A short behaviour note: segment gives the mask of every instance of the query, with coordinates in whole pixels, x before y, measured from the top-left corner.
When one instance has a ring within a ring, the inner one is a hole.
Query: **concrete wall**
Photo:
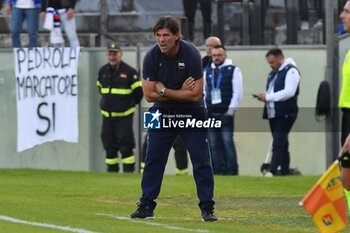
[[[98,171],[105,171],[104,154],[99,137],[101,121],[98,106],[99,96],[95,85],[98,68],[106,62],[105,51],[100,49],[88,49],[81,52],[79,68],[79,143],[75,144],[58,141],[44,144],[20,153],[16,153],[16,106],[13,55],[11,50],[0,50],[0,61],[2,65],[0,70],[0,168],[29,168]],[[244,82],[244,97],[242,105],[235,118],[236,129],[234,137],[236,144],[241,175],[260,175],[259,169],[264,160],[268,148],[271,141],[271,137],[267,121],[261,119],[263,104],[252,98],[251,94],[264,91],[269,67],[265,60],[266,47],[231,47],[229,51],[229,56],[242,70]],[[315,174],[321,174],[325,169],[325,143],[324,122],[318,124],[314,119],[314,109],[318,85],[324,78],[324,70],[326,62],[326,52],[324,47],[283,47],[286,57],[293,57],[302,75],[300,87],[299,103],[300,107],[300,115],[290,136],[291,167],[298,167],[304,175]],[[124,49],[124,60],[135,67],[139,65],[138,59],[141,60],[147,48],[141,48],[139,59],[137,55],[137,48],[132,47]],[[170,155],[166,171],[169,175],[175,173],[173,155]],[[141,136],[136,138],[143,138],[144,132],[137,127],[142,123],[140,118],[135,117],[135,131],[140,132]],[[143,107],[148,107],[149,103],[143,102]],[[204,55],[204,48],[200,49]],[[134,151],[138,154],[138,148]]]
[[[298,102],[300,108],[299,115],[290,135],[290,143],[291,167],[297,167],[304,174],[320,174],[325,168],[325,145],[324,122],[320,123],[316,122],[314,115],[318,85],[324,78],[324,70],[326,62],[326,56],[325,49],[321,47],[308,48],[302,47],[295,47],[291,48],[285,47],[283,50],[286,57],[293,57],[301,74],[300,91]],[[240,167],[240,174],[249,174],[259,175],[260,171],[260,166],[263,162],[272,139],[267,121],[262,119],[262,110],[263,104],[252,97],[253,93],[263,92],[266,84],[266,78],[270,69],[265,60],[266,48],[250,50],[239,50],[230,52],[229,55],[242,70],[244,83],[244,97],[243,102],[235,120],[237,132],[235,134],[235,139]]]
[[[0,127],[1,131],[0,138],[0,167],[7,168],[32,168],[51,169],[74,170],[85,170],[104,171],[104,152],[100,142],[100,130],[101,118],[98,107],[99,97],[96,85],[97,72],[100,66],[106,63],[106,55],[105,51],[97,50],[82,51],[80,55],[80,60],[78,73],[79,79],[78,115],[79,117],[79,143],[75,144],[57,141],[52,143],[46,143],[20,153],[16,153],[16,134],[17,130],[16,113],[16,100],[13,55],[12,51],[8,50],[1,50],[0,61],[2,65],[0,71],[0,110]],[[125,50],[125,61],[136,67],[136,49]],[[136,121],[139,121],[136,116]]]

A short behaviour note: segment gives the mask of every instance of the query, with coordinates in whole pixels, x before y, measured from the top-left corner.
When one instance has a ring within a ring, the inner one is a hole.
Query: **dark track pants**
[[[177,169],[182,171],[188,168],[188,164],[187,151],[185,144],[184,144],[179,136],[177,136],[173,144],[175,160]],[[145,137],[145,140],[142,147],[142,153],[141,162],[145,162],[147,148],[148,138],[148,133]],[[141,166],[142,172],[144,167],[143,165],[143,167]]]
[[[289,173],[290,156],[289,151],[289,146],[288,135],[296,119],[297,118],[274,118],[269,120],[270,127],[273,138],[272,153],[272,157],[270,167],[270,173],[276,174],[278,166],[281,166],[281,175],[288,175]]]
[[[142,195],[140,202],[145,205],[155,208],[156,204],[155,199],[159,196],[164,172],[170,150],[177,135],[179,135],[186,146],[186,147],[189,152],[193,167],[193,173],[197,189],[197,195],[199,199],[199,206],[201,209],[212,208],[216,202],[213,201],[214,183],[213,174],[208,144],[208,135],[207,130],[201,129],[203,130],[194,129],[178,131],[174,129],[153,129],[149,131],[149,138],[145,166],[141,183],[142,191]],[[201,119],[205,116],[198,116],[191,114],[197,119]]]

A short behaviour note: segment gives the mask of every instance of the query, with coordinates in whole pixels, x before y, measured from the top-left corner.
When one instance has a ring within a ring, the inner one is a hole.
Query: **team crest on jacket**
[[[179,61],[178,64],[178,68],[180,69],[184,69],[185,67],[185,63],[181,61]]]
[[[127,74],[123,73],[121,73],[119,77],[122,79],[126,79],[127,78]]]

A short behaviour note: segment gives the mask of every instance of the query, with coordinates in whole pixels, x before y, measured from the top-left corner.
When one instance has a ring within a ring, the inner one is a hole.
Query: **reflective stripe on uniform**
[[[112,94],[127,95],[132,94],[134,89],[135,89],[142,86],[142,85],[141,81],[137,81],[132,84],[131,87],[132,88],[115,88],[103,87],[100,81],[97,81],[96,84],[99,87],[102,94]]]
[[[96,84],[99,88],[102,88],[102,85],[100,81],[97,81]]]
[[[188,169],[187,168],[185,169],[176,169],[176,175],[187,175],[188,173]]]
[[[133,90],[132,92],[132,89],[116,88],[112,88],[111,90],[111,94],[115,94],[126,95],[132,94]]]
[[[101,93],[104,94],[111,94],[128,95],[133,93],[132,89],[115,88],[105,88],[101,87]]]
[[[140,164],[140,173],[143,174],[144,170],[145,164],[146,163],[142,162]]]
[[[133,90],[137,88],[142,86],[142,85],[141,81],[137,81],[135,82],[131,85],[131,89]]]
[[[127,110],[128,111],[122,112],[109,112],[102,110],[101,109],[101,114],[105,117],[121,117],[130,115],[136,111],[136,107],[132,107]]]
[[[136,156],[133,155],[129,156],[125,158],[122,159],[122,163],[125,164],[134,164],[135,162],[135,157]]]
[[[114,165],[119,163],[119,158],[114,158],[112,159],[106,158],[105,163],[108,165]]]

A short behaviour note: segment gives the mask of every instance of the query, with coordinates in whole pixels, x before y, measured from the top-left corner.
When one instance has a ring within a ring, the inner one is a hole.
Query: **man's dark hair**
[[[217,49],[221,48],[226,51],[225,47],[222,45],[217,45],[213,46],[213,49]]]
[[[284,56],[282,50],[278,48],[274,48],[270,49],[266,54],[265,57],[267,57],[271,55],[276,57],[279,56]]]
[[[180,35],[180,29],[179,25],[177,21],[174,17],[170,16],[163,16],[158,19],[153,28],[153,30],[154,36],[158,30],[167,28],[168,29],[175,35],[179,33]]]

